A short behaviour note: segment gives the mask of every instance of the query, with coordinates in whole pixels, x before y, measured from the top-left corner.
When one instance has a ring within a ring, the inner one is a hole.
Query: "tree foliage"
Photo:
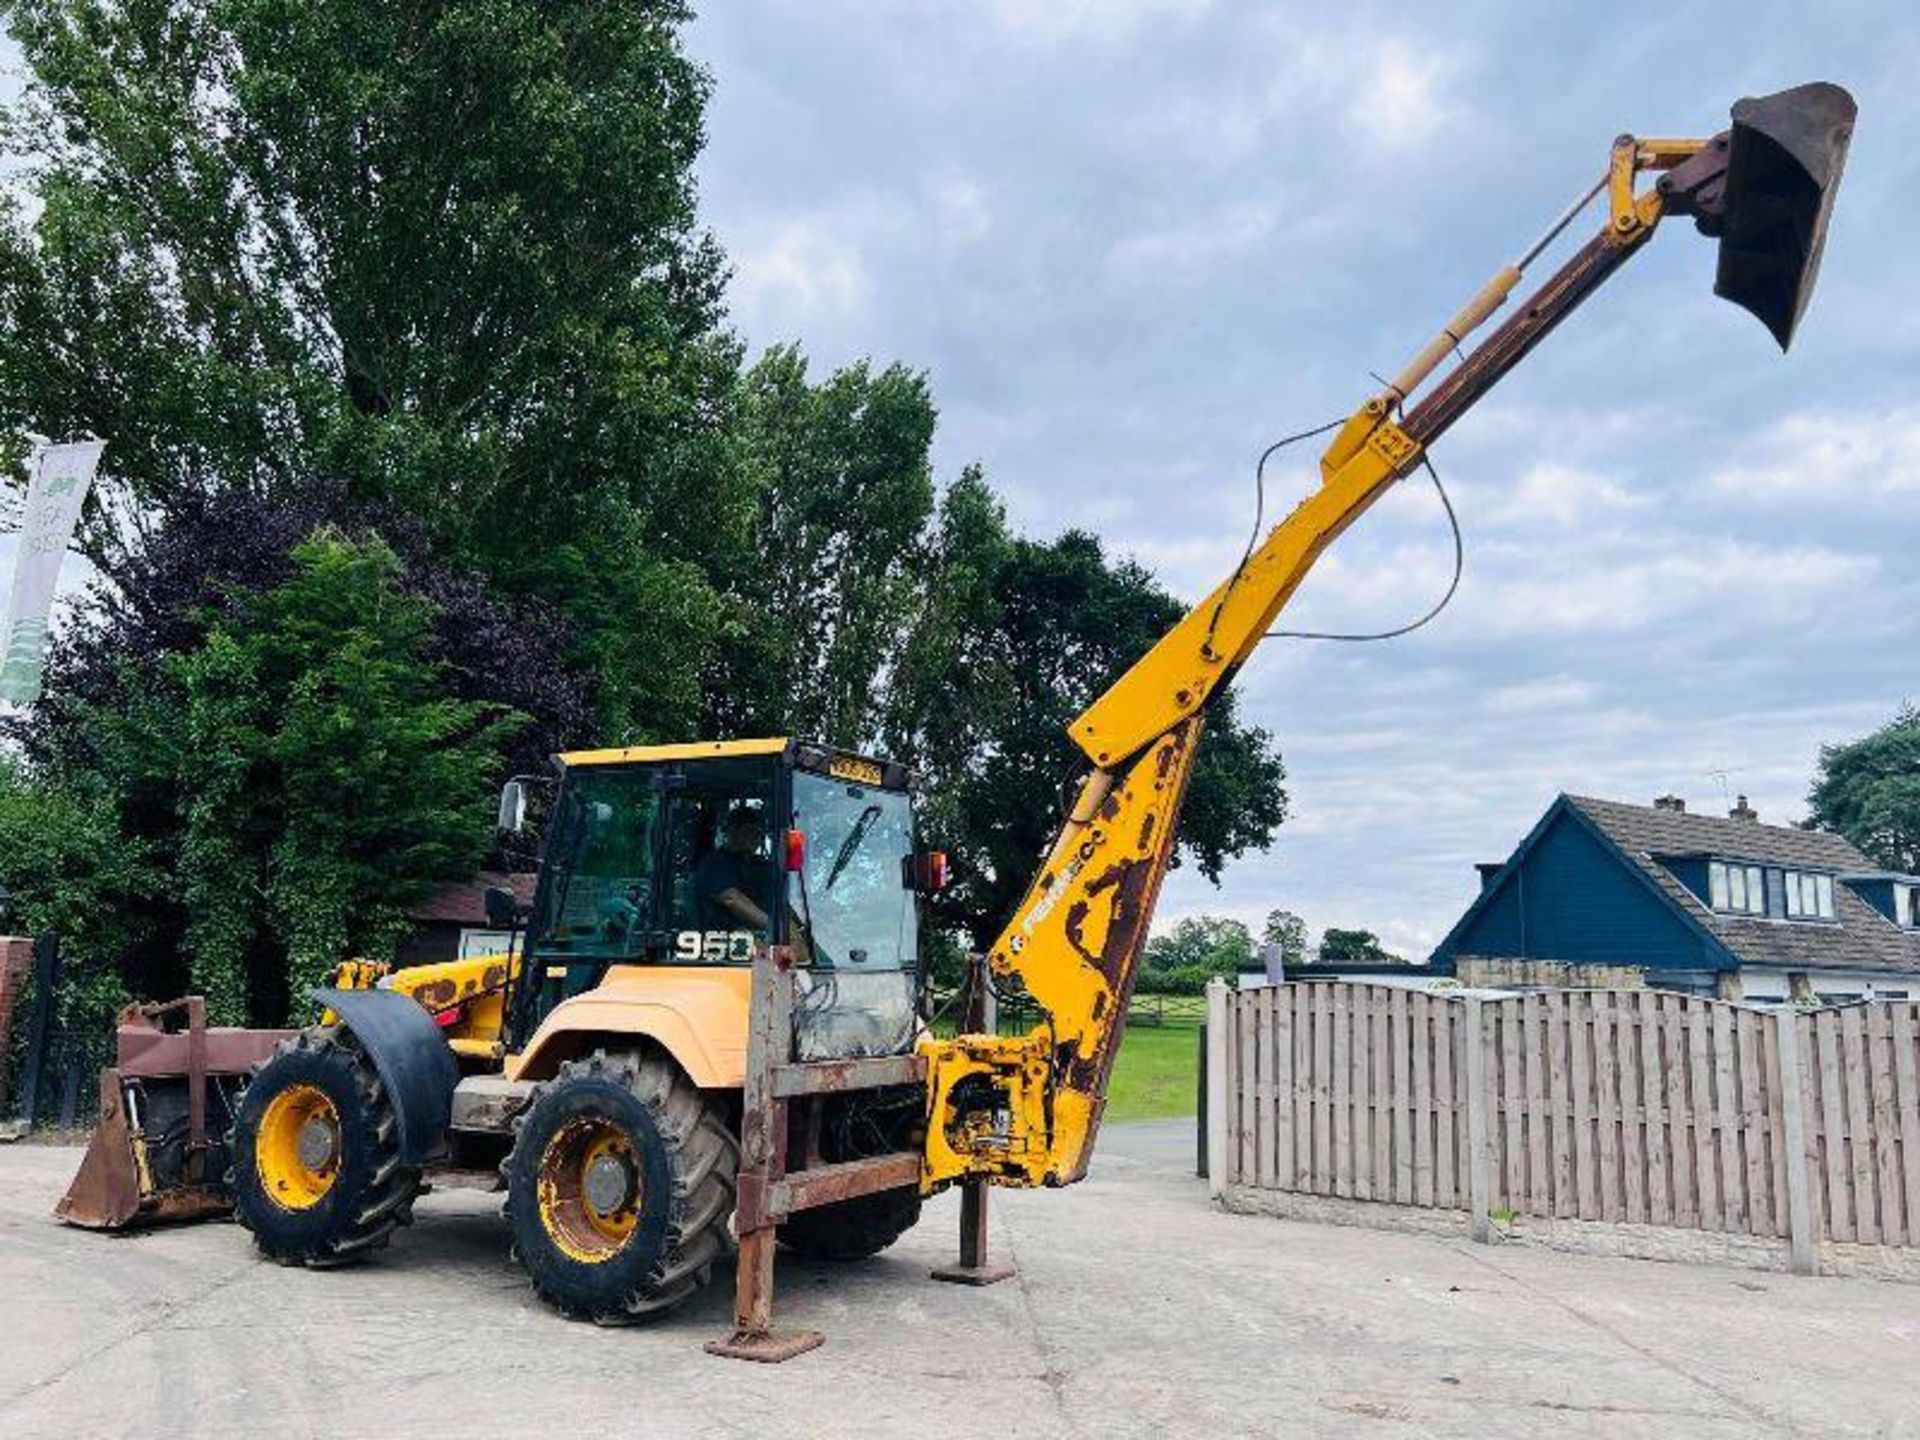
[[[943,919],[967,929],[976,948],[988,945],[1017,904],[1058,824],[1063,788],[1087,763],[1066,733],[1069,722],[1157,640],[1185,610],[1137,564],[1108,561],[1097,538],[1073,530],[1046,544],[1015,536],[979,471],[968,471],[945,495],[931,552],[924,609],[895,676],[887,734],[893,750],[929,779],[928,832],[953,855],[955,883],[937,905]],[[1239,720],[1232,692],[1226,691],[1210,707],[1179,831],[1179,853],[1216,882],[1227,859],[1266,842],[1285,815],[1284,768],[1268,734]]]
[[[0,422],[8,433],[109,436],[112,458],[84,532],[85,553],[110,571],[155,528],[234,492],[283,500],[324,476],[353,500],[407,513],[513,593],[547,595],[573,625],[577,663],[595,677],[600,733],[616,738],[690,728],[700,719],[700,683],[728,611],[710,576],[749,532],[752,488],[729,450],[738,347],[722,326],[723,257],[696,225],[692,174],[709,82],[679,44],[685,6],[660,0],[608,7],[581,0],[177,0],[10,0],[5,12],[34,75],[14,140],[35,172],[36,216],[14,207],[0,227]],[[651,618],[642,643],[630,621],[637,609]]]
[[[1307,957],[1307,935],[1305,923],[1299,915],[1284,909],[1275,909],[1270,911],[1263,925],[1262,944],[1278,946],[1283,967],[1291,968],[1304,962]]]
[[[1386,950],[1375,933],[1366,930],[1329,927],[1323,932],[1317,951],[1317,960],[1322,963],[1403,963],[1400,957]]]
[[[568,665],[575,634],[554,606],[539,598],[503,595],[444,555],[418,523],[388,507],[355,505],[332,487],[315,484],[279,501],[241,493],[192,503],[115,568],[112,582],[96,582],[50,657],[48,693],[32,710],[8,723],[6,731],[42,769],[80,772],[101,764],[89,727],[72,722],[85,711],[134,703],[134,693],[155,683],[167,657],[198,647],[221,617],[234,615],[251,596],[287,583],[299,570],[298,547],[321,529],[391,547],[400,563],[392,578],[402,591],[425,603],[430,625],[422,646],[455,699],[503,704],[525,716],[504,762],[521,773],[540,771],[553,751],[587,740],[593,732],[593,678]]]
[[[390,950],[404,906],[439,878],[472,870],[491,843],[486,797],[515,718],[497,707],[449,695],[442,663],[429,658],[432,606],[400,588],[400,563],[384,544],[324,530],[295,546],[285,582],[234,599],[197,637],[136,678],[129,661],[107,699],[68,699],[60,744],[91,759],[57,771],[89,778],[95,793],[61,798],[64,823],[33,822],[8,844],[56,850],[53,873],[0,852],[26,900],[81,942],[124,953],[142,938],[114,932],[121,925],[179,939],[189,960],[184,975],[132,966],[151,992],[188,986],[208,996],[211,1014],[223,1022],[282,1023],[340,957]],[[51,786],[20,785],[8,804],[32,803]],[[62,915],[62,907],[96,903],[112,918]]]
[[[1231,978],[1257,967],[1254,943],[1248,927],[1238,920],[1207,915],[1182,918],[1171,930],[1150,940],[1143,955],[1139,986],[1148,993],[1199,994],[1211,978]]]
[[[345,953],[384,953],[398,937],[404,902],[418,898],[436,878],[477,866],[492,839],[485,802],[510,715],[446,695],[437,665],[425,657],[430,608],[398,586],[399,562],[384,545],[323,532],[295,548],[295,573],[286,583],[252,598],[214,625],[203,644],[169,663],[179,705],[175,746],[156,746],[170,761],[185,817],[177,869],[194,958],[193,982],[224,1015],[283,1013]],[[291,996],[276,995],[246,958],[267,934],[286,949]]]
[[[1920,867],[1920,710],[1905,705],[1887,725],[1857,740],[1823,747],[1809,800],[1811,825],[1841,834],[1880,865],[1908,874]]]
[[[929,454],[937,416],[924,377],[895,364],[875,373],[865,362],[839,370],[818,386],[809,383],[805,358],[795,346],[771,350],[743,377],[739,443],[753,481],[759,520],[735,565],[737,591],[743,604],[721,668],[726,682],[714,688],[712,724],[716,729],[805,734],[850,747],[873,742],[878,720],[878,698],[919,598],[918,562],[935,495]]]
[[[116,962],[137,941],[141,898],[164,886],[166,878],[150,847],[128,843],[120,831],[112,799],[32,771],[14,760],[0,760],[0,876],[8,887],[6,923],[9,933],[30,934],[51,931],[61,934],[72,981],[61,998],[70,1007],[62,1022],[97,1023],[127,997]]]
[[[679,0],[0,0],[31,77],[4,130],[12,195],[0,201],[0,465],[13,470],[31,435],[102,435],[109,454],[79,540],[99,576],[51,655],[45,699],[6,729],[19,760],[0,777],[0,874],[30,915],[105,955],[148,995],[205,988],[220,1018],[284,1019],[305,984],[347,952],[381,953],[410,897],[470,870],[486,849],[489,786],[569,746],[778,731],[891,750],[919,770],[928,838],[955,853],[960,885],[939,901],[941,924],[984,944],[1011,909],[1057,821],[1051,801],[1080,759],[1062,727],[1181,612],[1148,573],[1077,532],[1044,543],[1017,536],[977,468],[937,495],[930,454],[937,414],[926,377],[900,365],[853,364],[816,379],[798,346],[774,348],[748,369],[723,314],[725,259],[696,216],[694,174],[710,80],[685,53]],[[1225,695],[1209,711],[1179,850],[1215,880],[1229,858],[1266,843],[1286,812],[1279,755]]]

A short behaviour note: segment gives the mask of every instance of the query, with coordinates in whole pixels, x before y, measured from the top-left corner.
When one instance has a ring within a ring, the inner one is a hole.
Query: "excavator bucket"
[[[1855,99],[1839,85],[1818,82],[1735,103],[1726,142],[1724,186],[1714,214],[1700,212],[1700,228],[1720,241],[1715,293],[1754,313],[1786,350],[1816,282],[1834,196],[1841,178],[1856,115]]]
[[[112,1230],[226,1214],[233,1203],[225,1179],[228,1162],[226,1140],[240,1088],[288,1031],[207,1028],[199,996],[165,1005],[128,1007],[119,1017],[116,1032],[118,1064],[100,1072],[100,1118],[74,1181],[53,1212],[59,1220],[82,1228]]]

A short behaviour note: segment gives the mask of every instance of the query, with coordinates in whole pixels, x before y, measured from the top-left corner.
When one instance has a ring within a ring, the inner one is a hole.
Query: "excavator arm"
[[[1500,270],[1382,391],[1368,397],[1342,426],[1320,460],[1320,484],[1215,588],[1069,726],[1091,767],[1035,879],[988,956],[994,975],[1021,984],[1043,1018],[1024,1036],[968,1035],[926,1042],[930,1095],[923,1190],[972,1175],[1011,1185],[1059,1185],[1082,1178],[1090,1159],[1141,951],[1168,865],[1209,702],[1258,647],[1321,553],[1394,484],[1418,467],[1427,448],[1650,239],[1665,216],[1686,216],[1721,245],[1716,291],[1753,312],[1786,348],[1812,289],[1854,119],[1853,99],[1836,85],[1812,84],[1735,105],[1729,130],[1704,140],[1616,139],[1605,175],[1518,260]],[[1500,310],[1543,250],[1603,191],[1607,217],[1596,233],[1416,403],[1412,399],[1445,358]]]

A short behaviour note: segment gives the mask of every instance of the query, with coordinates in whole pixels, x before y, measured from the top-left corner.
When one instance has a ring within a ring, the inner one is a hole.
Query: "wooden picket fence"
[[[1208,1152],[1213,1183],[1469,1212],[1475,1235],[1486,1239],[1496,1214],[1678,1227],[1788,1238],[1795,1269],[1813,1270],[1818,1240],[1920,1247],[1920,1004],[1906,1002],[1766,1011],[1699,997],[1648,991],[1549,991],[1506,997],[1452,996],[1363,983],[1311,982],[1233,992],[1220,985],[1209,992]]]

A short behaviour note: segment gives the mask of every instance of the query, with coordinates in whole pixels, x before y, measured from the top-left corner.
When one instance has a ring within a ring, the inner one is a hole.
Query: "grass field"
[[[1195,1115],[1198,1060],[1198,1031],[1196,1026],[1173,1024],[1161,1027],[1138,1025],[1127,1029],[1112,1075],[1105,1118],[1114,1121],[1179,1117]]]
[[[1136,997],[1111,1080],[1105,1118],[1114,1121],[1174,1118],[1196,1114],[1198,1070],[1198,1026],[1206,1007],[1203,997],[1146,997]],[[1002,1033],[1016,1033],[1032,1023],[1031,1012],[1012,1017],[1003,1014]],[[936,1012],[945,1009],[934,1033],[950,1037],[955,1031],[951,1007],[936,1005]],[[1161,1020],[1159,1024],[1145,1023],[1149,1013]]]

